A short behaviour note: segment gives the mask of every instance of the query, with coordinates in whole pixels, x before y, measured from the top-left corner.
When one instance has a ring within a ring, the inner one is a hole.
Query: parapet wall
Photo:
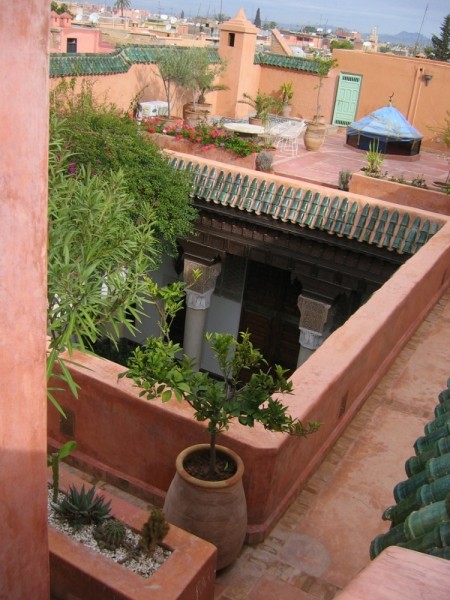
[[[422,188],[372,177],[358,173],[353,173],[350,182],[349,189],[352,193],[363,194],[378,199],[396,203],[404,206],[408,206],[438,213],[444,215],[450,216],[450,196],[441,191]]]
[[[315,469],[392,363],[400,350],[450,283],[450,223],[447,223],[421,250],[404,264],[389,281],[315,352],[315,354],[293,374],[294,392],[282,399],[289,405],[291,414],[304,421],[315,420],[324,423],[319,432],[306,439],[297,439],[266,431],[261,426],[251,429],[235,424],[219,440],[240,454],[245,464],[244,483],[248,507],[248,542],[253,543],[263,540],[295,495]],[[78,400],[60,392],[58,398],[71,419],[61,424],[67,435],[61,433],[60,420],[53,406],[49,408],[49,443],[53,445],[75,438],[79,446],[74,455],[80,465],[151,500],[161,503],[173,476],[176,456],[186,446],[207,441],[207,434],[203,425],[193,420],[188,406],[172,401],[168,404],[140,399],[138,391],[129,380],[118,380],[117,375],[125,369],[108,361],[78,354],[71,369],[81,388]]]

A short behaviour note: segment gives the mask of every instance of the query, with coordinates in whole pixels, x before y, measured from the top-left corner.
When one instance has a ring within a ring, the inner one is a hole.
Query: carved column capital
[[[189,293],[193,298],[193,294],[202,295],[209,293],[209,298],[214,290],[217,278],[221,270],[221,263],[216,263],[212,265],[207,265],[185,258],[184,263],[183,278],[186,285],[186,293],[188,297]],[[195,269],[201,272],[200,277],[196,279],[194,275]]]
[[[300,328],[321,334],[324,333],[331,305],[315,299],[306,296],[301,294],[298,298],[298,308],[300,312],[300,320],[299,324]]]

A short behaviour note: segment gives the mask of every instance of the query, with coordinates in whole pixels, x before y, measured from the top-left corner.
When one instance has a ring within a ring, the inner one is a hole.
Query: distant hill
[[[424,36],[418,34],[420,33],[414,33],[403,31],[393,35],[379,33],[379,41],[382,42],[389,43],[392,45],[402,45],[410,47],[415,46],[417,42],[421,46],[426,46],[431,45],[431,40]],[[368,38],[370,34],[363,34],[363,38]]]

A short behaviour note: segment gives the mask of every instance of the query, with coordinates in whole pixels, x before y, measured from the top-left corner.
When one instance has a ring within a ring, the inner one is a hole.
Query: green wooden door
[[[345,73],[341,73],[340,75],[332,123],[341,126],[346,126],[353,122],[355,118],[359,97],[360,88],[362,79],[362,75],[357,75]]]

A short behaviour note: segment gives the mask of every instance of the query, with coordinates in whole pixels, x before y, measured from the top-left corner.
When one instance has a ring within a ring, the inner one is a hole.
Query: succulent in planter
[[[155,508],[152,511],[148,519],[141,530],[141,535],[139,545],[146,553],[150,557],[158,545],[163,541],[169,530],[169,525],[162,510]]]
[[[112,518],[105,521],[103,521],[94,529],[93,536],[100,548],[105,548],[110,550],[114,550],[122,546],[125,540],[126,534],[126,526],[119,520]]]
[[[286,372],[279,364],[270,369],[261,352],[252,345],[249,332],[242,332],[238,338],[226,333],[207,333],[206,338],[214,353],[223,378],[218,379],[207,372],[197,370],[193,361],[187,356],[182,354],[182,347],[170,340],[170,323],[182,305],[183,285],[179,282],[161,288],[149,281],[150,296],[158,308],[162,319],[160,326],[162,336],[149,338],[144,346],[136,349],[129,362],[129,370],[120,376],[132,379],[141,390],[140,395],[152,399],[159,397],[166,403],[173,395],[179,401],[185,401],[194,409],[194,417],[197,421],[206,422],[209,435],[209,467],[207,477],[211,481],[217,477],[216,440],[220,433],[228,429],[232,420],[237,419],[241,425],[253,427],[257,421],[266,429],[298,436],[307,436],[318,430],[321,424],[312,421],[305,425],[299,420],[290,416],[286,406],[273,394],[288,393],[292,390],[292,383],[286,380]]]
[[[69,522],[75,529],[83,525],[90,524],[98,524],[107,519],[111,518],[110,511],[111,500],[105,503],[105,499],[103,495],[96,495],[96,490],[94,485],[89,491],[85,490],[84,484],[80,491],[74,486],[70,486],[69,491],[60,502],[53,503],[53,507],[58,515]]]

